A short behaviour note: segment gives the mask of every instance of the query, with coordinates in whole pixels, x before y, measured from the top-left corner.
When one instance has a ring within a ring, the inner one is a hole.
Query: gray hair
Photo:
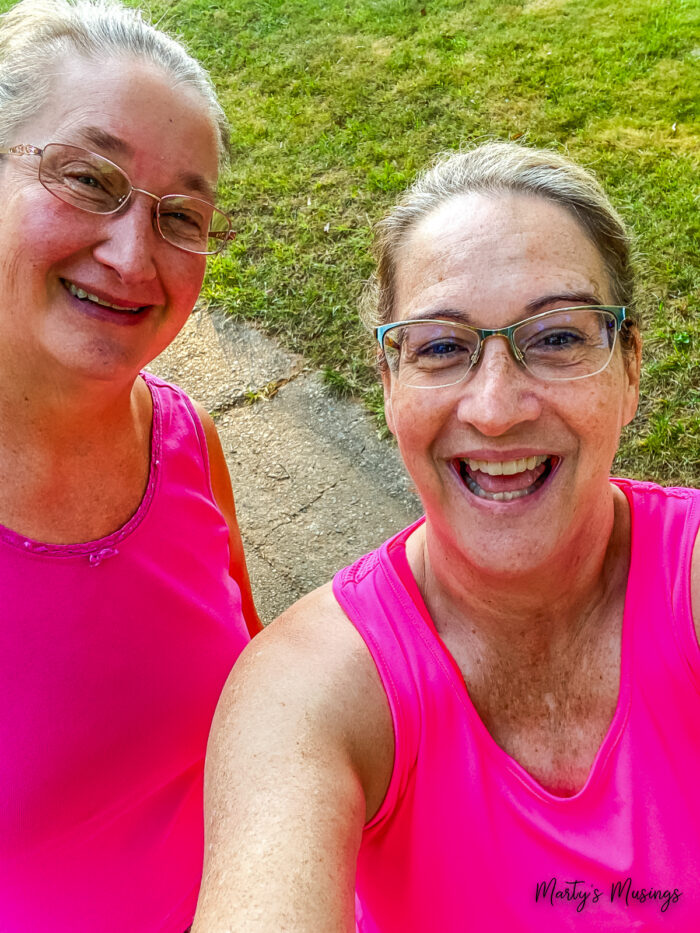
[[[630,239],[623,223],[596,178],[589,172],[554,151],[531,148],[511,142],[488,142],[470,150],[442,154],[433,166],[419,176],[388,215],[377,225],[374,249],[377,267],[364,298],[364,317],[371,327],[392,321],[394,313],[397,259],[400,249],[410,234],[426,216],[454,197],[475,192],[490,194],[513,192],[537,196],[558,204],[572,215],[599,251],[609,276],[614,303],[628,307],[628,319],[631,327],[638,327],[637,315],[630,307],[633,296],[633,277]],[[630,350],[635,341],[634,335],[624,327],[620,337],[625,350]]]
[[[217,132],[220,166],[226,165],[230,150],[229,125],[208,74],[187,52],[181,44],[144,21],[140,12],[125,7],[115,0],[22,0],[0,18],[0,147],[11,145],[18,130],[42,109],[48,99],[51,87],[50,67],[63,58],[77,55],[99,62],[111,57],[132,57],[159,67],[174,83],[190,86],[203,98]]]

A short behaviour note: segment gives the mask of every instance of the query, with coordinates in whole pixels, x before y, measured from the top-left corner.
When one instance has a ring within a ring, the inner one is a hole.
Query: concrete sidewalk
[[[334,572],[416,518],[421,510],[394,446],[379,439],[370,415],[358,403],[334,397],[316,374],[307,370],[302,359],[290,354],[249,325],[236,323],[221,313],[195,312],[175,342],[148,367],[164,379],[178,383],[214,415],[230,471],[256,604],[266,623],[303,594],[331,578]]]

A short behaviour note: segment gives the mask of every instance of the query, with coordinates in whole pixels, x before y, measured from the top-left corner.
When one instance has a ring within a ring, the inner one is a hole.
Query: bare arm
[[[393,735],[388,705],[369,653],[326,587],[301,601],[251,643],[236,664],[219,703],[208,751],[205,785],[205,856],[204,877],[193,933],[218,933],[241,929],[249,933],[350,933],[354,930],[354,877],[363,824],[378,809],[388,784],[393,758]]]
[[[238,583],[241,593],[242,609],[247,628],[251,636],[255,635],[263,628],[255,607],[239,528],[237,522],[234,499],[229,473],[220,440],[213,419],[199,403],[193,402],[203,427],[206,439],[210,464],[211,483],[214,497],[227,523],[229,531],[230,574]]]

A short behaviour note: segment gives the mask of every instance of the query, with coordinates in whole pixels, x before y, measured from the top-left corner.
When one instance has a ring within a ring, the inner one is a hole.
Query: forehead
[[[112,58],[98,62],[80,57],[58,63],[53,71],[51,94],[45,106],[20,129],[21,141],[40,146],[50,142],[61,142],[86,146],[112,158],[129,172],[144,172],[155,177],[150,184],[167,183],[171,179],[189,176],[192,181],[199,178],[209,190],[215,186],[218,172],[218,144],[216,128],[208,113],[208,108],[196,90],[185,84],[172,88],[170,77],[156,66],[132,58]],[[148,187],[144,179],[140,177],[135,183]]]
[[[567,210],[543,198],[510,192],[489,194],[473,193],[452,198],[425,217],[410,233],[397,254],[396,277],[396,317],[437,313],[440,309],[463,310],[471,317],[478,317],[483,326],[502,326],[517,319],[521,308],[549,295],[579,295],[587,301],[594,297],[601,303],[610,303],[610,285],[602,257],[583,229]],[[503,324],[494,318],[501,310],[504,316]]]

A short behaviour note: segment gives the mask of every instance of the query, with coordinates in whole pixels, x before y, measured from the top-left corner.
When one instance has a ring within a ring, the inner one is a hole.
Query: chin
[[[463,559],[483,576],[496,576],[501,582],[506,579],[527,576],[548,563],[556,552],[557,548],[554,540],[548,544],[540,539],[533,547],[532,535],[509,534],[508,536],[493,536],[474,533],[470,535],[459,533],[454,536],[454,544]]]
[[[147,361],[140,355],[134,353],[116,352],[115,348],[97,347],[92,346],[77,354],[72,348],[70,352],[57,352],[52,355],[58,369],[75,380],[84,380],[89,382],[118,383],[133,382]]]
[[[562,503],[540,499],[539,508],[534,496],[503,502],[484,501],[468,492],[469,500],[432,503],[423,500],[430,536],[440,541],[441,550],[467,563],[484,575],[494,575],[501,579],[526,575],[545,565],[568,547],[566,527],[572,528],[573,517],[560,507]],[[547,503],[556,508],[547,508]]]

